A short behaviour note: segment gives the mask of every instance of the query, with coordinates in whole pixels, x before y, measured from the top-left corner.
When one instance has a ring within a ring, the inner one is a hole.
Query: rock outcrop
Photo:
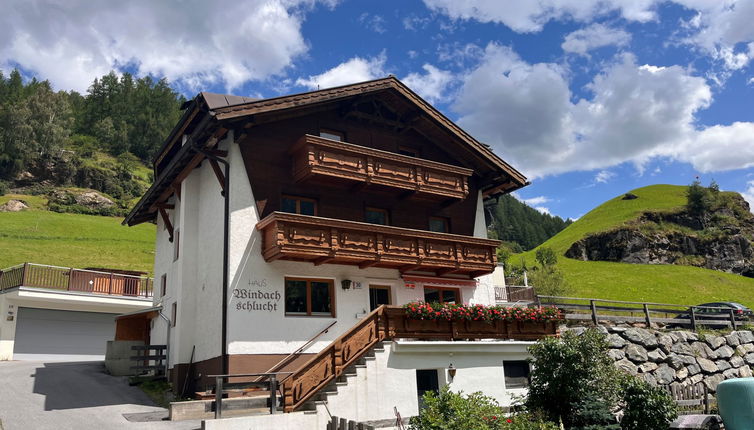
[[[0,212],[17,212],[28,209],[28,205],[24,201],[12,199],[4,204],[0,205]]]
[[[614,230],[591,235],[573,244],[566,252],[566,257],[587,261],[611,261],[638,264],[667,264],[690,265],[728,272],[750,277],[754,277],[754,215],[750,212],[748,203],[739,195],[731,195],[729,204],[701,216],[693,216],[684,210],[670,213],[646,212],[638,220],[624,227]]]

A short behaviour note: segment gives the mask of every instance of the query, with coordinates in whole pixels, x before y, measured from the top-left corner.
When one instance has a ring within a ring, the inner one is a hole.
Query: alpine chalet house
[[[124,221],[128,226],[156,220],[155,303],[165,317],[152,319],[151,344],[168,344],[170,378],[178,391],[188,382],[192,393],[215,385],[212,375],[280,372],[283,410],[291,413],[326,399],[331,414],[357,420],[394,418],[394,406],[404,416],[417,415],[419,394],[445,384],[466,392],[482,390],[505,404],[526,382],[526,341],[514,341],[500,333],[489,336],[449,325],[423,332],[410,326],[401,305],[414,301],[495,305],[491,274],[496,268],[496,240],[488,240],[483,201],[527,185],[525,177],[393,77],[265,100],[205,93],[186,103],[184,113],[154,160],[155,182]],[[357,380],[342,382],[355,370]]]

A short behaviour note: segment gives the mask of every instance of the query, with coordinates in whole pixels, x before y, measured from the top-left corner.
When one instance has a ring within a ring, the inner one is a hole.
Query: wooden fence
[[[153,280],[148,277],[128,275],[120,273],[78,269],[29,263],[22,264],[0,271],[0,291],[21,286],[70,291],[136,297],[151,297],[153,293]]]
[[[503,287],[495,286],[495,300],[498,302],[532,302],[536,301],[537,297],[534,287],[524,286],[505,286]]]
[[[689,327],[694,331],[700,326],[724,326],[736,329],[740,326],[749,322],[750,318],[731,308],[724,307],[692,306],[688,305],[596,299],[553,296],[541,296],[537,297],[537,303],[543,305],[555,305],[564,311],[566,320],[583,321],[590,321],[595,324],[604,321],[619,323],[644,323],[648,326],[654,323],[658,323],[681,327]]]
[[[340,418],[336,416],[332,416],[329,424],[328,425],[327,430],[374,430],[376,427],[369,425],[344,418]]]

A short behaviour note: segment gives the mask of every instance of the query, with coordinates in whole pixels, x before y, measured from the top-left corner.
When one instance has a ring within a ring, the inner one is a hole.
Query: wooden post
[[[729,313],[731,324],[733,330],[736,330],[737,327],[736,322],[734,311],[733,309],[729,309]]]
[[[112,294],[113,280],[113,274],[111,271],[109,281],[109,285],[108,294]],[[125,295],[125,281],[124,284],[124,288],[123,295]]]
[[[346,418],[340,418],[339,421],[339,430],[347,430],[348,422]]]
[[[328,430],[338,430],[338,417],[336,416],[332,416],[330,422],[328,426]]]
[[[222,382],[223,377],[216,377],[215,396],[215,419],[220,419],[222,416],[222,406],[223,384],[223,380]]]
[[[69,268],[68,281],[68,285],[67,290],[70,291],[73,283],[73,278],[74,270],[73,268]]]
[[[269,375],[270,383],[270,414],[277,414],[277,385],[276,376],[274,373]]]
[[[28,263],[24,263],[23,266],[23,272],[22,277],[21,286],[25,286],[27,282],[28,270]]]
[[[704,411],[705,415],[708,415],[710,410],[709,405],[708,389],[706,385],[705,384],[703,388],[704,394]]]
[[[647,328],[651,328],[651,321],[650,314],[648,306],[648,304],[644,303],[643,306],[645,315],[646,325],[647,323]]]
[[[594,300],[590,300],[591,314],[593,323],[596,325],[598,325],[598,321],[596,305]]]
[[[695,308],[693,305],[690,309],[691,325],[692,331],[696,331],[696,325],[695,312]]]

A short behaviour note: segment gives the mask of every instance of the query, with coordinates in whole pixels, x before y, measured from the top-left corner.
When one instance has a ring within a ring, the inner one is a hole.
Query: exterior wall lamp
[[[456,374],[457,369],[456,369],[452,363],[451,362],[449,366],[447,369],[450,381],[451,382],[452,382]]]
[[[341,281],[341,285],[343,290],[347,290],[350,289],[352,282],[350,279],[344,279]]]

